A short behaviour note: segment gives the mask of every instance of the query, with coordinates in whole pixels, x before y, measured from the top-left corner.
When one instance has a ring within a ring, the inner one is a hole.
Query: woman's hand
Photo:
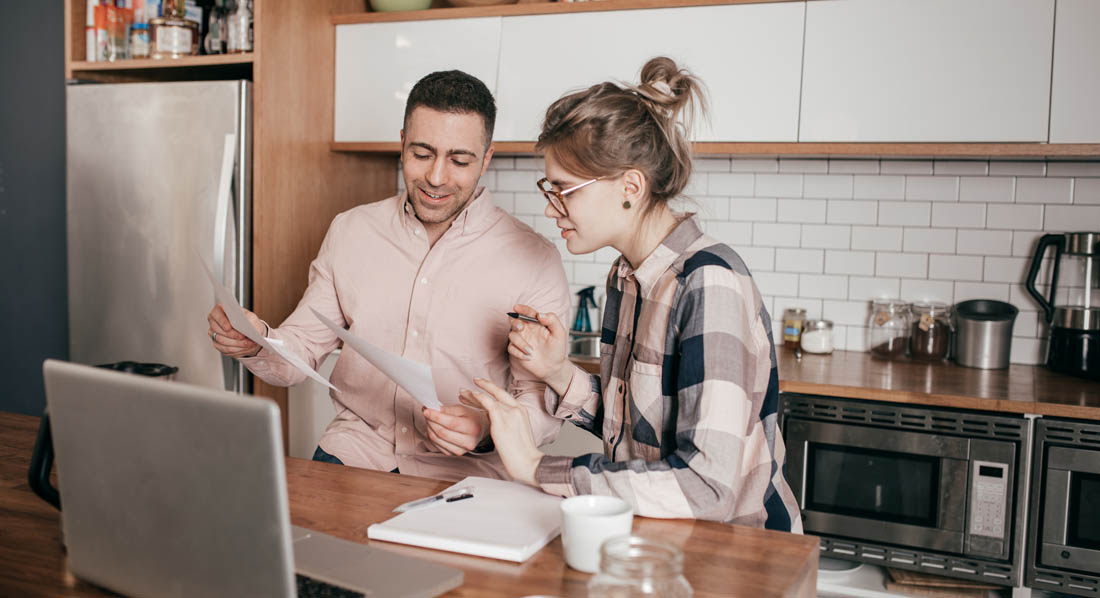
[[[497,452],[500,456],[507,471],[514,480],[536,486],[535,472],[543,454],[538,448],[531,427],[527,410],[508,392],[488,380],[475,378],[474,382],[484,391],[463,390],[460,394],[460,401],[468,405],[484,409],[490,419],[490,432]]]
[[[538,319],[541,326],[517,319],[512,319],[508,350],[509,354],[523,362],[523,367],[545,382],[560,395],[565,394],[572,376],[572,369],[567,358],[568,333],[554,313],[539,313],[527,305],[515,305],[514,309],[517,313]]]

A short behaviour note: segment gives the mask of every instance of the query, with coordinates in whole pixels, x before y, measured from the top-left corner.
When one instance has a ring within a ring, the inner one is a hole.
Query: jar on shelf
[[[174,58],[191,55],[197,55],[199,47],[199,23],[185,18],[186,9],[184,0],[165,0],[162,9],[163,16],[155,18],[149,20],[150,34],[150,56],[155,59]]]
[[[941,361],[947,358],[951,342],[951,333],[950,308],[947,304],[938,302],[917,302],[912,305],[912,318],[910,340],[910,357],[917,360],[928,361]]]
[[[603,543],[600,552],[600,570],[588,581],[588,598],[646,598],[651,597],[674,598],[692,598],[693,590],[682,574],[683,556],[681,549],[664,541],[631,535],[612,538]]]
[[[834,349],[833,322],[829,320],[819,319],[805,320],[801,336],[800,343],[802,351],[806,353],[823,354],[827,354],[832,353]]]
[[[806,318],[806,310],[803,308],[786,308],[783,314],[783,344],[786,349],[794,349],[800,346],[799,344],[804,322]]]
[[[872,307],[867,326],[867,346],[872,355],[888,359],[896,359],[904,357],[908,348],[910,333],[910,306],[907,302],[895,300],[876,300],[872,302]]]

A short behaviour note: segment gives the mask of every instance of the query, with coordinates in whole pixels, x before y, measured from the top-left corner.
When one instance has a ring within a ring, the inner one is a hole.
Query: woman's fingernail
[[[529,357],[533,355],[533,351],[532,351],[531,347],[527,347],[523,349],[523,352]]]
[[[516,330],[521,330],[523,329],[523,325],[520,321],[520,323],[517,323],[515,327]]]

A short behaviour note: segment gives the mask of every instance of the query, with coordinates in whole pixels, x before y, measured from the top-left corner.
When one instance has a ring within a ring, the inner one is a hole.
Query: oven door
[[[966,517],[970,439],[894,429],[886,429],[791,418],[786,423],[792,489],[800,502],[806,532],[867,540],[942,552],[964,554],[966,543]]]
[[[1053,446],[1048,449],[1042,505],[1043,528],[1039,562],[1046,566],[1084,571],[1094,574],[1100,571],[1100,451]]]

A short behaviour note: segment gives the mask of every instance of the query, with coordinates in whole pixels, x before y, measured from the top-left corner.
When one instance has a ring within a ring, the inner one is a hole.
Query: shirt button
[[[407,428],[406,426],[402,426],[401,431],[402,434],[406,434],[407,432]]]
[[[428,283],[428,279],[427,278],[423,278],[420,280],[421,284],[426,284]]]
[[[411,334],[412,334],[413,337],[417,337],[418,336],[418,332],[417,330],[413,330]]]

